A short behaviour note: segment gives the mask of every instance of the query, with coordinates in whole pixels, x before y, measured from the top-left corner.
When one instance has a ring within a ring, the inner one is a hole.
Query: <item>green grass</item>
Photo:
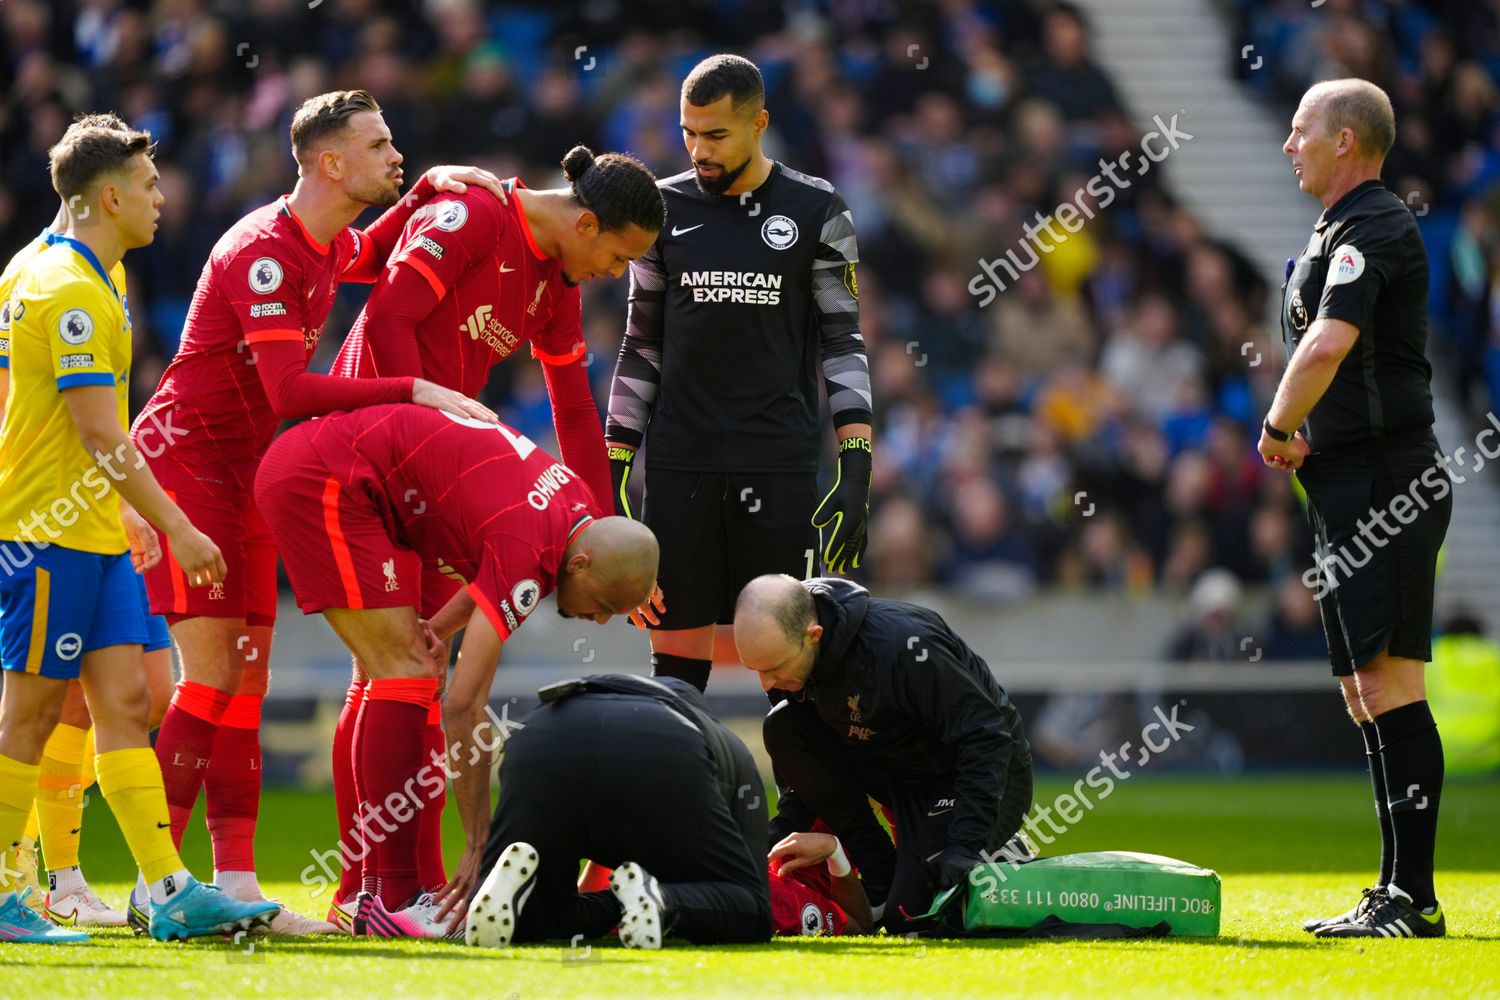
[[[92,944],[70,947],[0,946],[0,997],[103,996],[214,999],[235,996],[340,995],[489,998],[692,996],[847,997],[1043,995],[1050,996],[1357,995],[1387,991],[1403,995],[1500,995],[1500,878],[1494,848],[1500,821],[1500,783],[1450,782],[1444,796],[1439,849],[1439,884],[1451,935],[1442,941],[1314,941],[1296,926],[1305,914],[1341,911],[1371,878],[1377,848],[1367,783],[1354,776],[1263,778],[1235,781],[1134,779],[1121,785],[1046,853],[1114,848],[1152,851],[1214,868],[1223,876],[1224,923],[1218,940],[1052,941],[948,941],[889,939],[784,939],[761,946],[697,948],[674,942],[658,953],[628,951],[613,943],[595,943],[585,956],[560,943],[496,953],[442,943],[333,938],[259,941],[253,951],[214,940],[167,946],[134,939],[126,932],[99,932]],[[296,881],[311,848],[331,845],[335,838],[330,795],[274,791],[264,799],[258,849],[267,890],[303,912],[321,914],[328,902]],[[85,829],[84,868],[106,899],[120,900],[133,873],[117,831],[100,802],[93,803]],[[195,872],[209,872],[206,836],[197,823],[184,852]],[[1050,802],[1066,786],[1042,781],[1037,798]]]

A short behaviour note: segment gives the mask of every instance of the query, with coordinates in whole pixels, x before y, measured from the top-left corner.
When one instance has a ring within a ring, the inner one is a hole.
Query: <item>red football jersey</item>
[[[440,194],[411,217],[388,263],[386,276],[378,282],[333,366],[336,373],[353,377],[419,376],[474,398],[482,392],[492,367],[528,343],[533,357],[555,365],[567,364],[585,355],[579,288],[565,284],[560,260],[549,258],[537,247],[519,199],[513,197],[504,205],[482,188],[471,187],[463,194]],[[414,321],[400,309],[401,281],[417,281],[416,275],[438,299],[430,311]],[[508,192],[525,186],[513,177],[504,182]]]
[[[819,864],[798,869],[786,875],[779,874],[772,865],[768,865],[774,934],[788,936],[841,935],[847,932],[848,916],[831,898],[831,878],[825,865]]]
[[[328,246],[315,242],[284,197],[245,216],[218,241],[202,271],[189,310],[180,346],[158,387],[135,422],[136,429],[148,421],[171,445],[147,451],[154,470],[243,491],[252,489],[255,467],[281,422],[263,380],[269,381],[272,393],[298,374],[257,364],[256,348],[293,342],[303,348],[301,369],[317,347],[341,280],[373,280],[378,271],[376,242],[365,232],[345,227]],[[339,400],[347,405],[410,400],[409,383],[403,397],[394,383],[343,388]],[[304,387],[298,387],[304,408],[311,402]]]
[[[556,585],[564,552],[573,535],[601,513],[593,493],[578,475],[512,428],[455,417],[434,409],[409,405],[371,406],[314,422],[311,444],[340,482],[373,498],[394,540],[413,551],[444,575],[465,586],[504,640]]]

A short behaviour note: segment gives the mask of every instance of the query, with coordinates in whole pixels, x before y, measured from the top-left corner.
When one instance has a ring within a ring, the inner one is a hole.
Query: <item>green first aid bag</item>
[[[1109,850],[1045,858],[1017,865],[1002,861],[976,865],[967,881],[940,894],[924,918],[947,917],[946,923],[973,934],[1022,932],[1053,918],[1070,924],[1115,925],[1130,928],[1147,928],[1166,923],[1171,935],[1213,937],[1220,931],[1221,882],[1216,872],[1159,855]]]

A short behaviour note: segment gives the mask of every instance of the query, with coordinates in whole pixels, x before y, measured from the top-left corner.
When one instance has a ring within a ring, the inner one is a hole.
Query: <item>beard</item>
[[[395,205],[402,197],[400,186],[389,177],[384,177],[364,184],[359,189],[350,191],[350,197],[354,200],[373,207],[384,209]]]
[[[694,163],[694,179],[697,186],[703,193],[715,196],[722,196],[740,177],[750,164],[751,158],[747,157],[741,165],[731,170],[726,167],[721,167],[719,175],[715,178],[707,179],[703,177]]]

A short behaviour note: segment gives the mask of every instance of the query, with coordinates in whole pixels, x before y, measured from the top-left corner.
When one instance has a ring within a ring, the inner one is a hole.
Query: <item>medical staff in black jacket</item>
[[[738,596],[734,633],[742,661],[761,675],[762,686],[778,703],[764,721],[764,742],[776,770],[780,812],[771,825],[773,840],[823,820],[839,838],[862,876],[880,921],[891,930],[904,930],[907,918],[927,911],[935,891],[962,880],[977,862],[995,859],[1017,833],[1032,802],[1032,756],[1019,713],[984,661],[933,611],[908,603],[872,598],[864,588],[839,578],[799,581],[782,574],[754,578]],[[866,796],[885,806],[897,836],[894,845],[871,810]]]

